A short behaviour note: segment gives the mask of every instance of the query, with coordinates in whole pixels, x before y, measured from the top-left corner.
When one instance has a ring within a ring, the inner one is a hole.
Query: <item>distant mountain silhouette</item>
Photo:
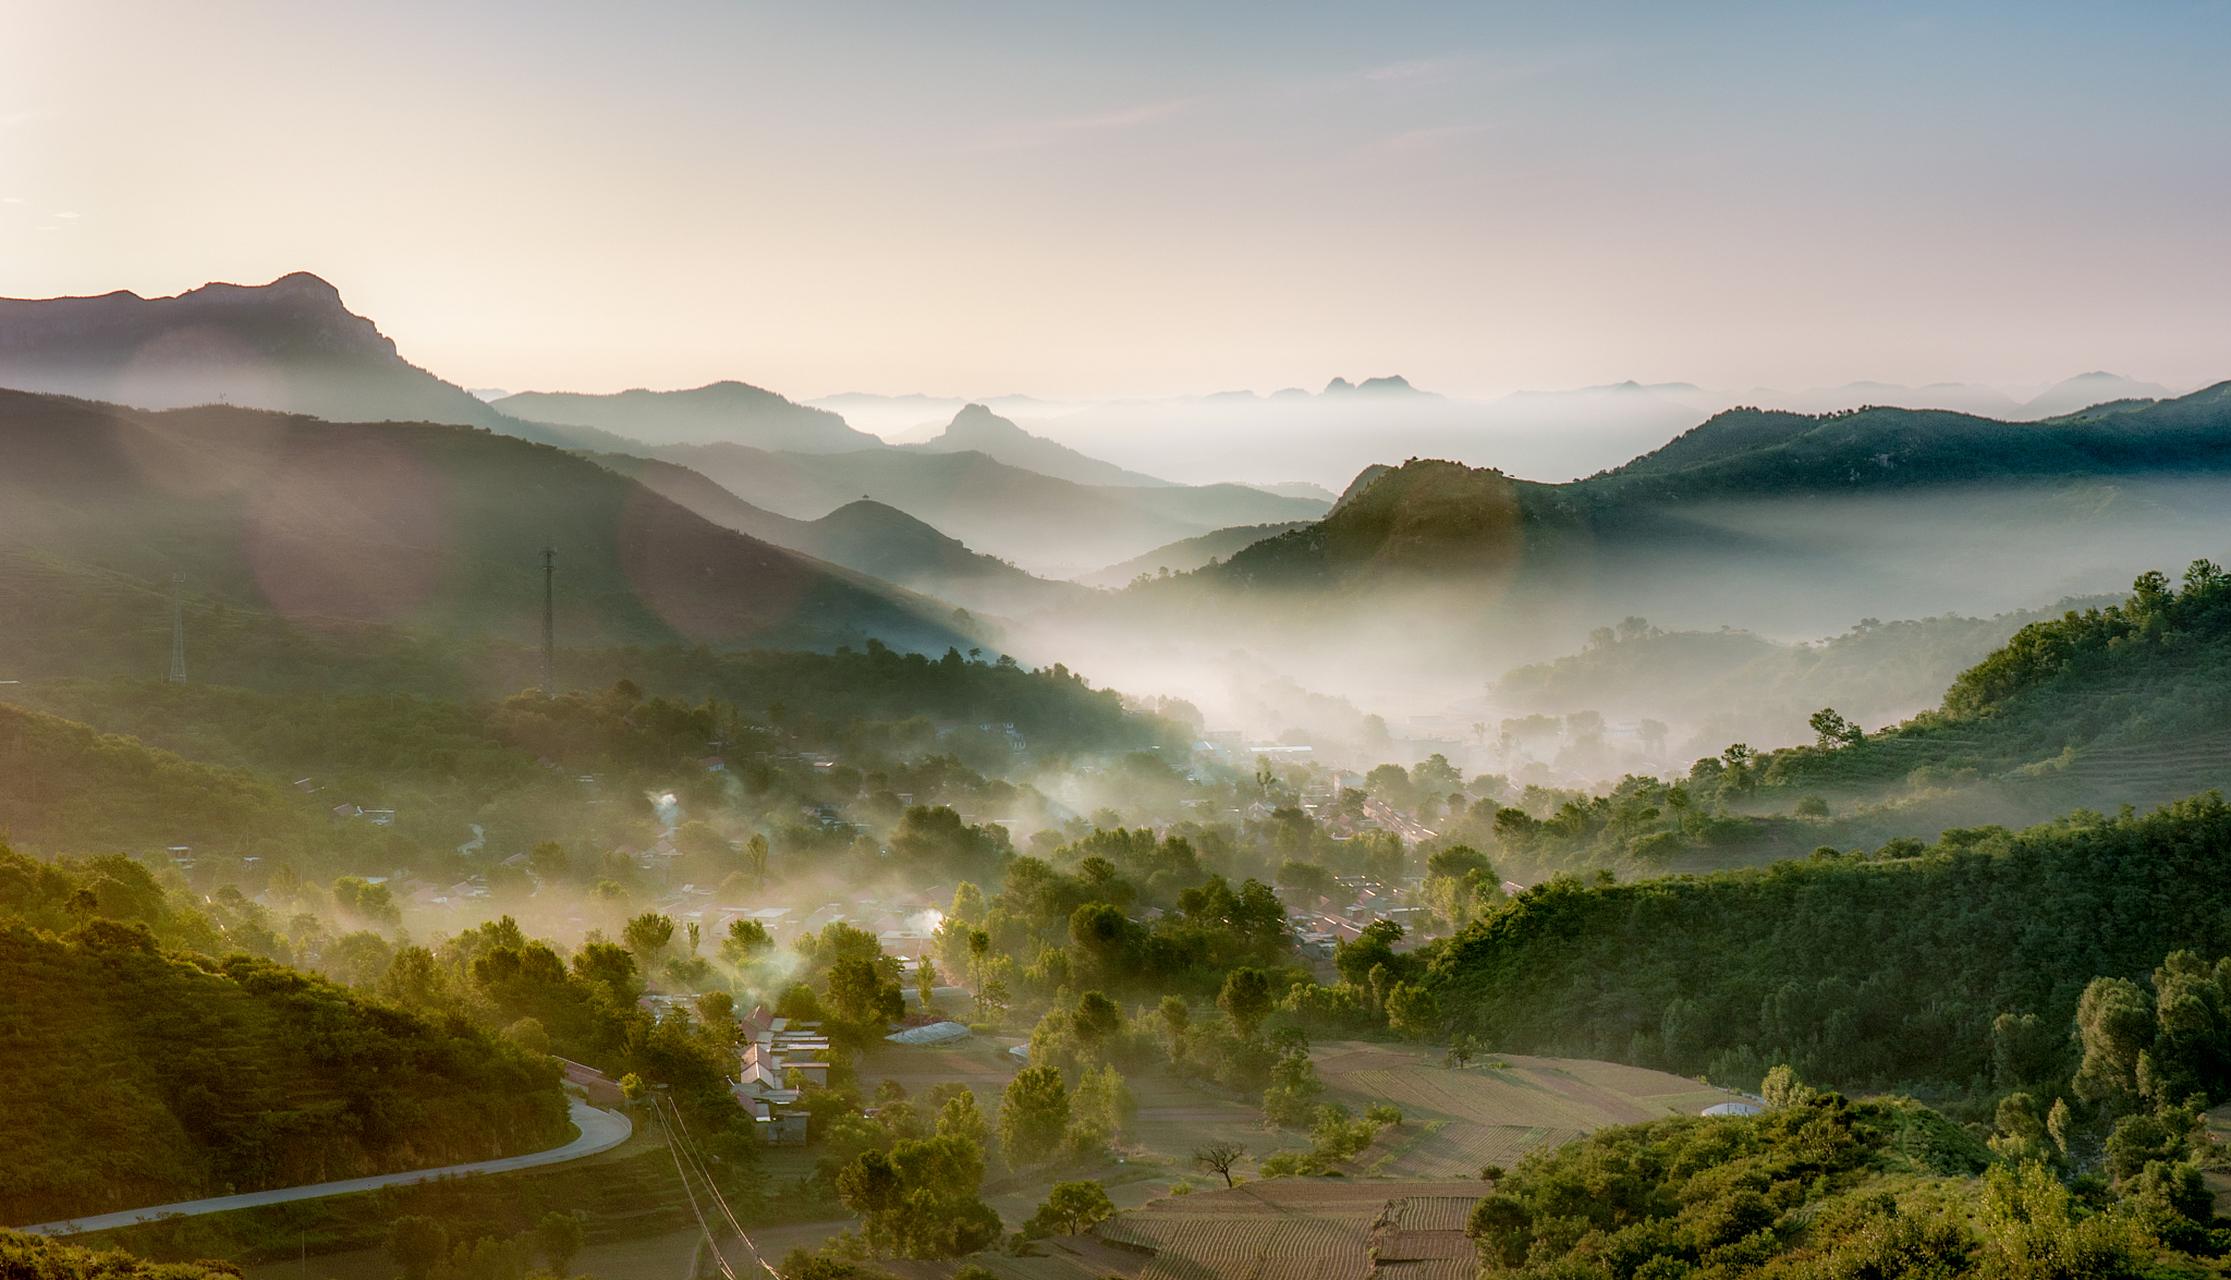
[[[1331,380],[1321,394],[1330,396],[1341,395],[1423,396],[1434,394],[1417,390],[1401,375],[1367,378],[1359,384],[1351,384],[1345,378],[1336,377]]]
[[[948,606],[716,525],[641,485],[561,449],[447,424],[341,423],[220,405],[157,412],[5,390],[0,411],[0,556],[74,578],[87,606],[124,583],[167,589],[170,573],[185,572],[195,595],[315,630],[385,624],[535,643],[541,627],[540,547],[559,548],[559,642],[595,646],[675,643],[823,648],[873,637],[935,652],[961,638]],[[114,627],[46,605],[31,614],[15,608],[2,646],[16,659],[43,652],[34,666],[69,661],[69,636],[108,635]],[[168,631],[153,613],[132,625]]]
[[[1583,573],[1615,573],[1673,581],[1665,557],[1694,554],[1693,566],[1720,563],[1731,586],[1744,580],[1742,569],[1791,552],[1760,541],[1732,512],[1766,503],[1802,524],[1805,502],[1869,499],[1904,502],[1865,527],[1872,537],[1894,510],[1901,521],[1985,519],[1994,495],[2040,494],[2055,519],[2089,519],[2105,495],[2077,503],[2053,497],[2073,485],[2231,478],[2231,381],[2173,400],[2119,404],[2044,422],[2007,422],[1942,411],[1875,408],[1814,416],[1743,408],[1719,414],[1660,448],[1609,472],[1558,486],[1515,480],[1493,469],[1416,458],[1398,468],[1367,468],[1324,520],[1249,546],[1202,576],[1213,584],[1310,588],[1381,585],[1392,575],[1444,579],[1533,580],[1551,590]],[[2126,495],[2113,511],[2142,512]],[[2041,548],[2052,531],[2040,522],[2036,542]]]
[[[975,451],[943,454],[896,449],[829,455],[771,452],[727,444],[662,447],[655,456],[699,472],[755,506],[799,519],[815,519],[862,496],[887,504],[986,554],[1058,577],[1123,560],[1155,546],[1231,526],[1315,518],[1327,510],[1323,502],[1281,497],[1238,485],[1187,486],[1086,486],[1015,467]]]
[[[2139,399],[2157,400],[2171,398],[2168,388],[2110,373],[2096,371],[2064,380],[2036,396],[2022,406],[2022,416],[2029,418],[2048,418],[2076,414],[2086,409],[2111,402]]]
[[[976,452],[1014,467],[1081,484],[1119,486],[1167,487],[1171,483],[1095,459],[1067,446],[1029,433],[1010,420],[997,416],[980,404],[963,406],[939,436],[905,447],[923,452],[939,453]]]
[[[1001,560],[972,552],[962,543],[895,508],[865,498],[849,503],[816,520],[799,520],[757,507],[693,470],[664,460],[602,455],[597,460],[712,522],[758,538],[983,613],[1010,617],[1071,601],[1085,593],[1076,584],[1037,578]]]
[[[515,394],[493,402],[493,407],[508,415],[533,422],[600,429],[655,445],[729,442],[763,449],[810,453],[838,453],[887,447],[879,437],[850,428],[839,414],[794,403],[776,393],[736,381],[723,381],[692,389],[671,391],[631,390],[609,395],[533,392]]]
[[[266,409],[344,422],[404,421],[469,425],[567,447],[623,447],[629,442],[599,431],[538,426],[512,419],[463,389],[405,360],[371,320],[348,311],[334,285],[308,272],[295,272],[260,287],[215,282],[172,297],[146,298],[125,290],[87,298],[0,299],[0,386],[158,410],[210,404]]]

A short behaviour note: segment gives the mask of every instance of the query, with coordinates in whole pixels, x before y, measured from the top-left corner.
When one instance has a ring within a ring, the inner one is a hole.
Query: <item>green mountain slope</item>
[[[209,767],[44,713],[0,704],[0,830],[28,847],[132,850],[221,845],[231,849],[245,841],[296,837],[316,819],[316,805],[244,770]]]
[[[2231,472],[2231,382],[2186,397],[2122,411],[2032,423],[2006,423],[1949,412],[1878,408],[1815,416],[1744,409],[1724,412],[1656,451],[1613,471],[1563,485],[1542,485],[1448,462],[1421,459],[1358,481],[1325,520],[1237,554],[1218,571],[1227,582],[1327,586],[1353,577],[1394,571],[1448,576],[1507,575],[1531,568],[1564,573],[1573,558],[1611,547],[1661,553],[1671,546],[1736,554],[1758,550],[1742,530],[1698,513],[1712,504],[1907,495],[1930,490],[1977,489],[2123,476],[2221,476]]]
[[[2013,478],[2181,470],[2221,470],[2231,466],[2231,383],[2222,383],[2178,399],[2099,414],[2080,413],[2036,423],[2012,423],[1942,411],[1873,408],[1817,416],[1738,409],[1719,414],[1653,453],[1576,485],[1597,501],[1607,498],[1692,501],[1715,496],[1837,492],[1998,481]]]
[[[222,1194],[456,1163],[548,1148],[570,1133],[556,1068],[457,1019],[443,1025],[368,1001],[317,978],[242,955],[220,961],[162,952],[142,922],[106,918],[93,874],[42,864],[0,850],[0,900],[15,913],[93,915],[62,938],[17,920],[1,922],[0,1069],[9,1081],[10,1105],[0,1109],[0,1220],[33,1223]]]
[[[537,392],[520,393],[491,402],[492,409],[518,419],[552,425],[597,428],[652,445],[727,442],[765,449],[810,453],[835,453],[886,447],[879,437],[850,428],[837,413],[796,404],[775,393],[737,381],[723,381],[692,389],[671,391],[631,390],[609,395]]]
[[[825,647],[871,635],[934,653],[957,639],[946,607],[847,570],[822,565],[711,523],[624,477],[556,448],[466,428],[417,424],[344,424],[219,406],[154,413],[52,397],[0,391],[0,444],[12,461],[0,478],[0,550],[34,574],[100,578],[76,592],[79,599],[163,585],[181,571],[195,597],[325,630],[392,624],[533,642],[540,630],[540,548],[559,547],[557,628],[561,643],[588,645],[694,642]],[[67,659],[70,593],[29,592],[23,633],[0,640],[0,658],[29,652]]]
[[[1303,522],[1286,522],[1229,528],[1167,544],[1115,565],[1081,576],[1077,580],[1091,586],[1117,588],[1128,585],[1142,574],[1152,575],[1165,568],[1173,572],[1186,572],[1231,555],[1257,542],[1305,527]]]
[[[1714,874],[1590,888],[1569,879],[1533,889],[1460,935],[1434,962],[1428,981],[1445,1019],[1509,1051],[1604,1056],[1749,1085],[1768,1065],[1788,1061],[1806,1080],[1842,1086],[1958,1086],[1994,1078],[1994,1018],[2033,1013],[2054,1030],[2068,1026],[2086,982],[2097,976],[2141,978],[2179,948],[2211,957],[2231,952],[2231,807],[2209,796],[2152,814],[2111,820],[2086,814],[2014,834],[1997,831],[1948,832],[1943,842]],[[2065,1068],[2062,1032],[2043,1041],[2047,1068]],[[2017,1060],[2002,1088],[2031,1080]]]
[[[1853,794],[1892,793],[1966,779],[2020,801],[2032,811],[2056,811],[2079,805],[2156,804],[2209,787],[2231,786],[2231,579],[2202,561],[2187,571],[2181,590],[2159,573],[2143,574],[2125,602],[2031,623],[1952,683],[1940,707],[1890,731],[1842,746],[1799,748],[1774,753],[1764,761],[1763,784],[1771,788]]]

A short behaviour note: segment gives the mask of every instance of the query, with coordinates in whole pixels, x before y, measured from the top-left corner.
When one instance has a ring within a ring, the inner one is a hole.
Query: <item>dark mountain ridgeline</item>
[[[661,448],[654,456],[699,472],[754,506],[798,519],[814,519],[863,496],[897,509],[982,553],[1028,566],[1091,566],[1112,563],[1157,545],[1231,526],[1317,517],[1324,503],[1281,497],[1238,485],[1148,487],[1079,485],[1012,466],[980,453],[925,454],[899,449],[832,455],[782,453],[718,444]]]
[[[630,443],[601,431],[540,426],[508,417],[459,387],[405,360],[371,320],[348,311],[335,286],[308,272],[296,272],[259,287],[215,282],[173,297],[145,298],[125,290],[88,298],[0,299],[0,386],[154,409],[224,403],[342,421],[400,421],[469,425],[567,447],[612,448]]]
[[[1816,416],[1749,409],[1730,410],[1618,469],[1559,486],[1539,484],[1445,461],[1413,459],[1396,469],[1367,469],[1319,524],[1239,553],[1215,572],[1231,583],[1327,582],[1361,571],[1399,567],[1431,573],[1503,574],[1526,562],[1547,564],[1561,548],[1723,540],[1733,551],[1741,539],[1700,527],[1686,509],[1705,503],[1900,494],[1937,488],[2029,486],[2102,477],[2231,474],[2231,382],[2181,398],[2033,423],[2009,423],[1943,411],[1874,408]]]
[[[13,462],[0,480],[0,549],[64,575],[115,575],[114,587],[86,587],[81,598],[133,584],[163,588],[170,573],[183,572],[195,597],[282,618],[313,630],[389,624],[531,641],[539,632],[541,547],[559,547],[558,637],[573,645],[703,643],[824,647],[873,635],[935,652],[960,639],[944,606],[712,524],[640,485],[560,449],[466,428],[417,424],[349,424],[218,406],[155,413],[53,397],[0,391],[0,438]],[[40,640],[42,615],[64,624],[55,600],[27,600],[33,625],[9,643],[57,654]]]
[[[1610,472],[1567,486],[1593,500],[1692,501],[1709,498],[1774,496],[2043,478],[2168,471],[2219,471],[2231,467],[2231,383],[2222,383],[2181,398],[2096,414],[2082,412],[2037,423],[2011,423],[1943,411],[1872,408],[1815,416],[1737,408],[1718,415],[1661,448]]]
[[[598,462],[632,478],[713,523],[986,614],[1010,616],[1055,606],[1083,595],[1083,590],[1069,583],[1038,578],[993,557],[981,555],[898,509],[865,498],[849,503],[816,520],[799,520],[757,507],[689,468],[661,460],[600,454]]]

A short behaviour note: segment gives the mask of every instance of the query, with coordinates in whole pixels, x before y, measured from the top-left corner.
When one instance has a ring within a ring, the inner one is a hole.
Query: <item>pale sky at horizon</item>
[[[804,400],[841,391],[1094,398],[1273,389],[1393,373],[1458,396],[1636,381],[1801,388],[1854,382],[2040,384],[2099,367],[2179,387],[2231,376],[2231,4],[1119,4],[321,3],[292,0],[0,0],[0,296],[178,292],[215,279],[257,284],[298,268],[325,276],[418,362],[464,385],[602,391],[740,378]]]

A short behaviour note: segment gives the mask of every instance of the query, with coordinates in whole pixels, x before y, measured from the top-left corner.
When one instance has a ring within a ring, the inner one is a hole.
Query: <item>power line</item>
[[[677,1104],[668,1099],[668,1103],[673,1109],[673,1122],[680,1127],[687,1144],[687,1151],[703,1178],[713,1199],[756,1262],[771,1275],[780,1280],[781,1273],[768,1262],[742,1227],[712,1178],[703,1152],[696,1142]]]
[[[662,1109],[654,1095],[653,1112],[665,1136],[686,1196],[715,1259],[717,1266],[727,1280],[737,1280],[735,1273],[727,1263],[697,1201],[695,1193],[683,1164],[682,1155]]]

